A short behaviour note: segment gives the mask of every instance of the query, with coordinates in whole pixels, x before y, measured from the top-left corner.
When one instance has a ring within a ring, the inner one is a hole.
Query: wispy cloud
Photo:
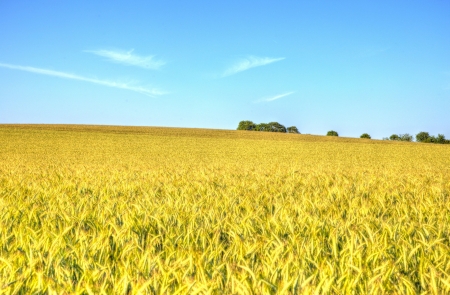
[[[147,69],[152,69],[156,70],[166,64],[166,62],[161,60],[156,60],[154,55],[146,56],[140,56],[132,53],[135,50],[125,51],[101,50],[85,50],[85,52],[92,53],[104,57],[108,60],[112,62],[128,65],[135,66]]]
[[[224,77],[232,75],[255,67],[267,65],[271,63],[283,60],[284,58],[276,58],[262,57],[250,56],[246,58],[239,61],[233,65],[224,72],[222,76]]]
[[[132,86],[127,83],[123,83],[111,81],[85,77],[69,73],[62,72],[51,70],[27,66],[23,66],[8,64],[0,63],[0,67],[40,74],[45,75],[68,79],[83,81],[110,87],[128,90],[136,92],[152,97],[167,94],[168,93],[157,89],[151,89],[146,87],[140,86]]]
[[[269,102],[285,97],[290,95],[296,92],[288,92],[286,93],[280,94],[272,97],[264,98],[261,99],[253,102],[257,103],[264,102]]]

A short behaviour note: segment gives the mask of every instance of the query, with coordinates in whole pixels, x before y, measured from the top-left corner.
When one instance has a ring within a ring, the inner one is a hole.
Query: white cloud
[[[275,58],[263,57],[249,56],[249,57],[241,60],[236,63],[229,68],[223,73],[223,77],[232,75],[255,67],[267,65],[271,63],[283,60],[284,58]]]
[[[288,92],[286,93],[280,94],[272,97],[260,99],[260,100],[255,101],[255,103],[264,102],[269,102],[285,97],[290,95],[294,93],[295,92]]]
[[[155,60],[155,55],[145,56],[141,56],[132,54],[133,50],[127,51],[129,52],[124,51],[102,50],[86,50],[85,52],[93,53],[94,54],[107,58],[107,60],[117,63],[128,65],[135,66],[147,69],[152,69],[156,70],[167,63],[161,60]]]
[[[73,74],[51,70],[45,69],[26,66],[13,65],[9,64],[0,63],[0,67],[18,70],[40,74],[46,75],[75,80],[78,80],[92,83],[110,87],[128,90],[136,92],[152,97],[167,94],[168,93],[157,89],[151,89],[146,87],[140,86],[132,86],[127,83],[123,83],[111,81],[85,77]]]

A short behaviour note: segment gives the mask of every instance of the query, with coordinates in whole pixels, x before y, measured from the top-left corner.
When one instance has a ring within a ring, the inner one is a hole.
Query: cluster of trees
[[[416,138],[416,142],[433,143],[442,144],[450,144],[450,140],[445,139],[445,136],[442,134],[438,134],[437,138],[434,136],[430,136],[428,132],[420,132],[414,137]],[[389,140],[406,141],[410,142],[414,140],[412,135],[405,133],[407,134],[394,134],[392,135],[388,138],[383,138],[383,140]]]
[[[428,132],[421,132],[416,135],[416,141],[418,142],[431,143],[446,144],[450,144],[450,140],[445,139],[445,136],[442,134],[438,134],[437,138],[436,136],[430,136]],[[389,138],[387,137],[383,138],[383,140],[401,141],[412,142],[413,140],[413,136],[407,133],[403,134],[392,134]],[[338,133],[335,131],[328,131],[327,136],[338,136]],[[371,139],[370,135],[366,133],[364,133],[359,137],[362,138]]]
[[[413,141],[413,136],[407,133],[405,134],[393,134],[388,138],[386,137],[382,139],[384,140],[401,141],[405,141],[409,142]]]
[[[293,133],[300,134],[296,126],[287,127],[287,128],[283,125],[277,122],[273,122],[256,124],[251,121],[240,121],[237,130],[259,131],[270,132],[274,132]]]
[[[428,132],[421,132],[416,135],[416,141],[419,142],[431,143],[444,144],[450,144],[450,140],[445,139],[445,136],[442,134],[438,134],[438,136],[437,137],[433,136],[430,136]]]
[[[287,128],[281,124],[277,122],[264,123],[256,124],[251,121],[240,121],[237,130],[261,131],[270,132],[274,132],[293,133],[300,134],[296,126],[292,126]],[[438,134],[438,137],[430,136],[428,132],[419,132],[415,137],[417,142],[431,143],[444,144],[450,144],[450,140],[447,140],[443,134]],[[407,133],[404,134],[392,134],[389,138],[387,137],[383,138],[383,140],[401,141],[413,142],[413,136]],[[325,135],[330,136],[339,136],[337,131],[331,130]],[[363,133],[359,138],[371,139],[371,136],[367,133]]]

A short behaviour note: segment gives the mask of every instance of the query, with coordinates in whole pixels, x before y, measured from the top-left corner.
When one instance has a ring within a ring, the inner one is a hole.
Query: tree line
[[[450,140],[447,140],[443,134],[438,134],[438,136],[435,136],[431,135],[427,132],[420,132],[415,136],[416,142],[428,143],[445,144],[450,144]],[[405,134],[394,134],[392,135],[388,138],[383,138],[383,140],[405,141],[409,141],[409,142],[413,141],[413,136],[407,133]]]
[[[276,132],[291,133],[300,134],[296,126],[287,127],[287,128],[283,125],[277,122],[273,122],[256,124],[254,122],[250,121],[241,121],[238,126],[237,130],[259,131],[270,132]]]
[[[277,122],[262,123],[256,124],[253,121],[240,121],[237,130],[257,131],[270,132],[275,132],[290,133],[301,134],[296,126],[287,127]],[[450,140],[447,140],[443,134],[438,134],[438,136],[433,136],[426,132],[420,132],[415,136],[416,142],[430,143],[443,144],[450,144]],[[389,137],[384,137],[383,140],[402,141],[413,142],[413,136],[407,133],[403,134],[393,134]],[[331,130],[325,135],[330,136],[339,136],[338,132]],[[366,139],[371,139],[371,137],[368,133],[364,133],[359,137]]]

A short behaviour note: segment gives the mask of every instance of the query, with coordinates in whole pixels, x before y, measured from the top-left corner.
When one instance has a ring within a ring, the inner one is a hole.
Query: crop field
[[[65,125],[0,125],[0,294],[441,294],[450,293],[450,145],[440,145],[304,135],[198,129]]]

